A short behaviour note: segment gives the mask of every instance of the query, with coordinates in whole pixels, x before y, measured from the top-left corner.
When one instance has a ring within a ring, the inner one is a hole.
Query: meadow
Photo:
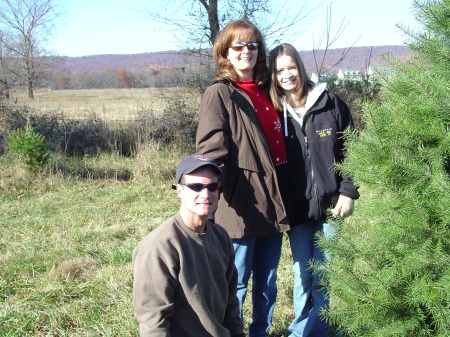
[[[71,90],[62,90],[40,89],[36,91],[34,100],[29,99],[25,90],[19,90],[13,93],[13,98],[17,103],[26,105],[41,113],[56,112],[63,114],[68,118],[77,118],[81,119],[90,117],[93,114],[107,121],[126,121],[136,119],[142,111],[150,110],[157,112],[162,112],[162,108],[167,100],[180,95],[188,96],[194,101],[199,102],[199,95],[189,90],[182,88],[147,88],[143,89],[93,89]]]
[[[70,157],[55,153],[48,168],[38,173],[30,173],[8,153],[0,157],[0,207],[2,235],[0,239],[0,336],[138,336],[138,328],[132,305],[132,274],[131,251],[145,235],[178,210],[178,202],[175,192],[169,188],[174,180],[176,165],[183,156],[188,154],[185,148],[154,143],[141,144],[131,158],[112,153],[93,156]],[[82,111],[100,111],[102,118],[114,120],[119,116],[130,116],[137,111],[131,107],[146,106],[160,107],[166,104],[159,91],[130,89],[122,90],[39,91],[34,102],[25,102],[26,98],[20,96],[17,102],[32,104],[36,111],[58,110],[72,118],[82,118]],[[286,336],[286,330],[293,316],[291,259],[288,242],[285,237],[282,257],[278,274],[279,293],[271,336]],[[244,307],[245,325],[249,325],[251,312],[251,291]],[[114,107],[110,112],[107,107]]]

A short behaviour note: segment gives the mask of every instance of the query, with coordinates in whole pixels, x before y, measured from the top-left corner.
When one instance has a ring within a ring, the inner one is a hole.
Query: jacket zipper
[[[312,159],[310,155],[309,142],[308,143],[307,132],[308,126],[306,123],[306,118],[308,113],[306,113],[303,120],[303,126],[304,138],[306,146],[308,161],[310,167],[312,188],[319,218],[321,217],[322,213],[318,196],[317,185],[316,186],[314,171],[312,163]]]

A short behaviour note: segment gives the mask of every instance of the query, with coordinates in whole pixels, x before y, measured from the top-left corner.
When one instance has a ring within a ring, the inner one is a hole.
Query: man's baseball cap
[[[185,157],[178,165],[176,172],[176,183],[179,183],[181,178],[184,174],[188,174],[193,172],[201,167],[207,166],[211,166],[221,178],[222,172],[218,165],[214,160],[203,154],[196,153],[190,156]]]

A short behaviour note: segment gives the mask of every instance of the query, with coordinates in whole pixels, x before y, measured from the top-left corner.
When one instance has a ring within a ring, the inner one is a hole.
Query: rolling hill
[[[59,57],[59,62],[64,70],[71,72],[82,72],[105,71],[112,69],[119,69],[123,68],[130,69],[168,69],[176,67],[182,67],[187,64],[194,65],[200,63],[199,58],[192,56],[189,52],[175,51],[166,51],[162,52],[157,52],[137,54],[122,54],[96,55],[77,57]],[[323,69],[327,69],[342,60],[337,66],[333,67],[332,73],[336,72],[340,69],[357,69],[363,71],[369,65],[379,65],[383,62],[381,54],[390,54],[401,59],[405,59],[409,57],[410,51],[407,46],[376,46],[372,47],[354,47],[347,51],[344,49],[327,49]],[[308,72],[314,72],[317,68],[313,51],[301,51],[301,55]],[[321,63],[324,54],[324,50],[319,50],[316,54],[317,63]]]

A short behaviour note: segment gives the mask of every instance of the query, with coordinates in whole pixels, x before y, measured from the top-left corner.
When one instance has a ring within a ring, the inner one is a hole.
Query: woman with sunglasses
[[[238,273],[238,296],[241,308],[246,296],[249,278],[252,273],[252,321],[249,327],[249,336],[268,336],[277,293],[276,280],[276,273],[281,252],[282,233],[288,230],[286,210],[283,202],[284,184],[280,179],[286,176],[282,171],[287,170],[286,155],[280,120],[265,92],[268,75],[265,46],[262,35],[255,25],[244,18],[229,23],[217,37],[213,49],[213,55],[218,67],[215,83],[206,90],[202,98],[199,124],[197,132],[197,151],[205,154],[214,159],[221,165],[223,172],[223,191],[215,216],[215,221],[226,229],[232,239],[235,252],[235,263]]]
[[[296,49],[291,44],[282,44],[272,50],[269,57],[269,66],[271,77],[270,93],[274,107],[283,114],[283,128],[288,158],[290,197],[293,212],[289,214],[291,228],[288,233],[293,259],[294,281],[294,303],[295,317],[289,328],[289,337],[328,337],[328,324],[320,314],[321,309],[328,304],[327,296],[321,286],[319,276],[310,270],[310,260],[325,261],[325,255],[316,244],[316,233],[321,232],[327,237],[333,236],[333,226],[326,222],[328,208],[333,207],[332,214],[339,217],[349,216],[353,213],[354,200],[360,196],[350,177],[337,173],[333,168],[334,164],[343,161],[345,156],[343,132],[354,127],[350,110],[344,101],[326,88],[326,83],[315,84],[310,81],[300,56]]]

